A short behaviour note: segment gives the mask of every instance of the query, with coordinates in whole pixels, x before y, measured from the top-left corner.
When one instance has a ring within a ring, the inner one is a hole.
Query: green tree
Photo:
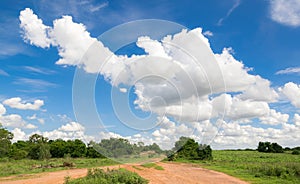
[[[67,150],[66,145],[67,145],[66,141],[65,141],[61,139],[56,139],[58,140],[51,140],[49,141],[50,149],[51,156],[55,158],[60,158],[64,157],[65,154],[67,154]]]
[[[0,125],[0,158],[2,157],[6,157],[10,151],[11,147],[11,141],[13,138],[13,134],[6,129],[2,127],[1,123]]]
[[[177,150],[175,153],[169,156],[168,155],[169,160],[185,159],[192,160],[197,160],[212,159],[212,151],[209,145],[200,145],[193,139],[185,137],[181,137],[176,143],[175,141],[175,146],[173,149],[173,150]]]
[[[263,142],[259,142],[257,150],[260,152],[276,153],[283,153],[284,151],[282,147],[283,146],[281,146],[277,143]]]
[[[37,134],[33,134],[29,139],[30,149],[29,154],[28,152],[29,157],[33,159],[38,159],[40,160],[49,159],[51,156],[49,143],[48,145],[48,138],[46,138],[41,135]]]

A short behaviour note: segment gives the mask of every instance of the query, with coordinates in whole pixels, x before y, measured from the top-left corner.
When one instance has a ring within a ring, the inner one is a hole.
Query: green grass
[[[202,167],[226,173],[233,176],[240,178],[251,183],[264,184],[282,183],[287,184],[300,183],[300,155],[293,155],[290,153],[262,153],[255,151],[213,151],[213,161],[186,161],[182,160],[178,162],[192,162]]]
[[[62,170],[69,169],[66,167],[61,167],[61,165],[65,162],[73,163],[75,164],[75,168],[89,168],[102,166],[111,165],[117,164],[118,163],[109,159],[105,159],[83,158],[54,158],[47,160],[43,161],[27,159],[20,160],[6,159],[8,158],[4,159],[0,159],[0,177],[8,176],[12,175],[29,174],[45,172],[52,171]],[[52,166],[54,168],[45,168],[48,166]],[[38,168],[40,166],[44,166],[40,168]]]
[[[163,167],[158,165],[154,163],[144,163],[146,164],[142,164],[141,166],[147,168],[153,168],[157,170],[164,170],[164,168]]]
[[[148,182],[147,180],[141,177],[137,174],[129,171],[125,169],[111,170],[109,170],[105,171],[101,169],[90,169],[86,177],[72,180],[71,181],[69,177],[65,179],[65,184],[89,184],[93,183],[98,184],[96,183],[107,184],[147,184]]]
[[[143,170],[143,169],[137,166],[132,166],[134,169],[139,170]]]

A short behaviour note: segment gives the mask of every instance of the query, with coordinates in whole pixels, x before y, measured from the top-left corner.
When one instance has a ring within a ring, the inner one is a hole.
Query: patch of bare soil
[[[162,166],[165,170],[157,170],[153,168],[146,168],[142,167],[138,164],[126,164],[114,166],[104,167],[100,167],[104,169],[108,168],[111,169],[120,167],[137,173],[144,178],[149,180],[151,184],[247,184],[247,182],[241,180],[225,174],[218,172],[193,166],[194,165],[189,164],[169,163],[165,163],[159,162],[156,164]],[[87,169],[71,169],[67,170],[31,175],[30,174],[30,178],[20,179],[16,176],[3,178],[0,178],[0,183],[5,184],[63,184],[65,177],[77,178],[84,177],[87,173]]]

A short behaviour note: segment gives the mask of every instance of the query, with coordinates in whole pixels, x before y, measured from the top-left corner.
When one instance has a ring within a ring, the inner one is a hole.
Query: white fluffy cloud
[[[34,100],[34,102],[32,103],[27,103],[23,101],[22,100],[20,97],[15,97],[13,98],[7,99],[3,101],[3,104],[8,106],[12,108],[20,109],[25,110],[39,110],[41,106],[45,105],[43,100]]]
[[[295,114],[294,117],[294,124],[299,127],[300,127],[300,115],[299,114]]]
[[[295,107],[300,108],[300,85],[298,85],[292,82],[288,82],[290,83],[286,83],[282,88],[279,88],[279,89],[291,102]]]
[[[23,33],[23,37],[25,41],[29,41],[29,43],[40,47],[45,48],[50,46],[51,41],[47,36],[47,31],[49,28],[49,27],[44,25],[41,19],[38,18],[37,15],[33,14],[33,12],[31,9],[27,8],[26,9],[20,12],[20,14],[19,18],[21,23],[20,22],[20,26],[24,32]]]
[[[20,128],[16,128],[11,131],[12,132],[14,136],[13,141],[23,140],[27,140],[28,138],[28,137],[24,131],[23,132]]]
[[[84,126],[79,123],[75,122],[70,122],[58,128],[51,131],[47,131],[41,132],[40,131],[34,132],[31,134],[36,133],[43,135],[43,136],[53,140],[58,139],[68,140],[75,139],[80,139],[86,142],[88,142],[95,139],[94,137],[86,135],[84,130],[85,130]]]
[[[57,130],[59,130],[67,132],[78,131],[84,131],[84,127],[80,124],[76,122],[71,122],[67,124],[62,126]]]
[[[279,112],[277,112],[273,109],[270,109],[269,113],[268,114],[264,116],[259,118],[262,124],[275,125],[283,124],[288,122],[289,116],[288,114],[283,114]]]
[[[0,116],[6,113],[6,109],[1,103],[0,106]]]
[[[165,148],[173,147],[173,142],[181,136],[189,136],[193,135],[195,139],[206,143],[213,138],[217,131],[222,117],[227,120],[229,119],[231,123],[224,123],[225,127],[215,142],[223,145],[227,140],[227,144],[251,145],[259,139],[284,137],[284,133],[291,131],[293,133],[297,130],[297,126],[288,124],[289,115],[270,109],[269,103],[278,102],[278,94],[271,86],[271,82],[257,75],[249,74],[250,69],[234,57],[233,49],[225,47],[221,53],[213,53],[208,40],[205,35],[209,36],[209,32],[203,33],[201,27],[189,31],[185,30],[173,35],[169,35],[159,40],[154,40],[146,35],[138,38],[136,45],[144,50],[146,54],[129,56],[125,55],[116,55],[106,47],[103,43],[92,37],[83,24],[73,22],[72,17],[66,15],[61,18],[53,21],[53,26],[41,26],[46,30],[44,36],[40,37],[42,43],[48,43],[57,48],[60,58],[55,64],[81,67],[88,73],[100,74],[114,86],[119,88],[122,93],[127,92],[123,85],[127,87],[134,86],[134,92],[137,97],[134,102],[136,106],[145,111],[151,111],[159,115],[160,126],[150,135],[128,136],[133,141],[144,140],[148,143],[157,142]],[[51,132],[44,132],[45,136],[70,138],[75,131],[77,136],[84,136],[84,127],[73,121]],[[286,84],[280,91],[288,97],[296,107],[300,107],[299,87],[295,84]],[[249,124],[241,126],[238,122],[244,122],[251,123],[253,119],[259,120],[259,123],[282,126],[282,130],[273,128],[267,129],[253,127]],[[30,43],[40,47],[46,47],[35,40],[42,30],[24,38],[30,40]],[[111,132],[101,132],[100,138],[108,138],[112,136],[122,136]],[[24,19],[30,19],[33,14],[26,14],[27,9],[20,12]],[[30,32],[30,21],[25,26],[21,26],[25,33]],[[257,140],[249,137],[257,135]],[[34,16],[33,25],[38,18]],[[218,122],[211,120],[219,118]]]
[[[300,26],[300,1],[298,0],[270,0],[270,12],[272,20],[273,20],[279,23],[290,26]]]

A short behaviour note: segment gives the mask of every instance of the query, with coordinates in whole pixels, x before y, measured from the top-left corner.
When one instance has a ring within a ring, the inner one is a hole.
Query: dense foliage
[[[284,151],[284,149],[280,145],[276,143],[264,142],[259,142],[257,150],[260,152],[275,153],[283,153]]]
[[[92,184],[90,183],[97,184],[146,184],[149,182],[137,174],[124,169],[112,170],[105,171],[101,169],[91,169],[90,171],[89,169],[87,176],[83,178],[72,180],[68,178],[66,179],[65,184]]]
[[[144,152],[149,152],[161,154],[163,152],[157,144],[155,143],[151,145],[146,145],[142,142],[135,144],[130,143],[128,140],[120,138],[103,139],[98,143],[92,141],[86,145],[84,142],[78,139],[72,140],[61,140],[63,139],[50,140],[42,135],[36,134],[31,135],[27,141],[17,141],[12,144],[13,134],[4,128],[0,127],[0,158],[9,157],[17,160],[26,158],[38,160],[42,160],[52,158],[61,158],[66,157],[79,158],[85,157],[89,158],[120,157],[132,155],[138,155]]]
[[[212,150],[209,145],[205,145],[199,144],[193,139],[185,137],[180,137],[180,139],[175,143],[175,147],[173,149],[174,152],[170,155],[168,156],[168,160],[173,161],[182,159],[193,160],[211,160],[212,158]]]

